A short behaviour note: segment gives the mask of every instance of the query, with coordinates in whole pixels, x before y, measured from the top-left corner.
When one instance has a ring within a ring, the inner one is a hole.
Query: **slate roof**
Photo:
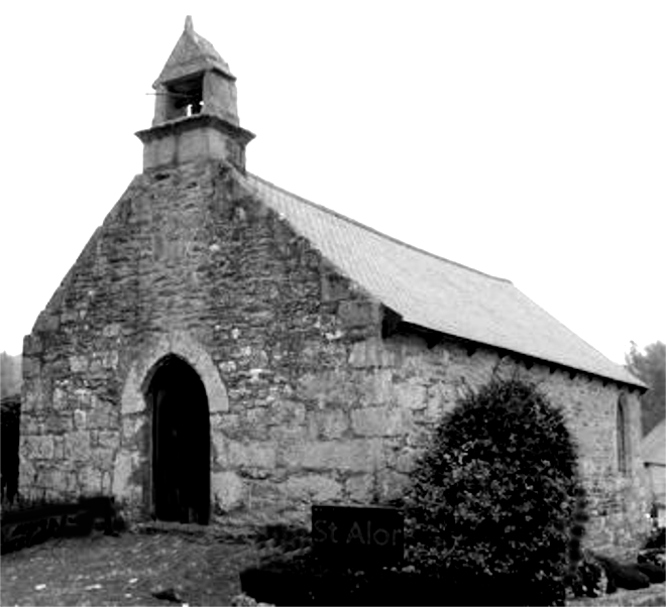
[[[558,321],[521,292],[510,281],[486,274],[417,249],[288,192],[248,172],[243,179],[248,187],[266,204],[284,217],[296,232],[306,238],[337,268],[381,302],[402,316],[404,321],[440,332],[511,351],[636,386],[645,386],[622,366],[612,362]]]
[[[652,429],[648,435],[643,438],[641,445],[641,455],[644,462],[655,464],[666,465],[666,420],[663,420]]]

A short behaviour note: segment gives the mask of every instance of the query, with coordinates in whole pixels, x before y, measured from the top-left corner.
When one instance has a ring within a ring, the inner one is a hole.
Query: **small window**
[[[616,433],[617,447],[618,469],[621,474],[629,474],[631,467],[630,463],[631,461],[629,413],[625,395],[621,394],[617,402],[616,423]]]

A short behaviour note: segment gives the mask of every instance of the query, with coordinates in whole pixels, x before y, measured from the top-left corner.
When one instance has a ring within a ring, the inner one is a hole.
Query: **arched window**
[[[630,434],[629,413],[625,394],[621,394],[617,401],[616,422],[616,433],[617,449],[618,469],[621,474],[629,474],[631,467],[631,455]]]

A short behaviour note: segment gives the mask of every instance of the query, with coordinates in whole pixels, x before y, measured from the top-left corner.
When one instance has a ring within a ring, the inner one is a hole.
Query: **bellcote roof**
[[[230,79],[235,80],[228,65],[221,57],[210,42],[195,32],[193,28],[192,18],[187,16],[183,32],[167,61],[158,78],[153,85],[155,89],[161,84],[172,81],[194,74],[214,69],[220,72]]]

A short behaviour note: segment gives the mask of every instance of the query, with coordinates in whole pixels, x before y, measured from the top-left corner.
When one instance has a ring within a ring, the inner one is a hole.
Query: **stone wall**
[[[400,361],[391,372],[391,384],[401,391],[401,406],[411,409],[410,419],[426,431],[430,424],[455,405],[456,399],[469,389],[474,389],[489,381],[493,374],[512,377],[515,373],[537,384],[553,404],[562,410],[578,448],[582,473],[590,503],[589,542],[597,548],[609,549],[630,547],[646,529],[646,504],[645,479],[638,453],[640,437],[640,404],[637,391],[629,392],[613,383],[581,373],[577,373],[455,340],[446,338],[428,350],[425,340],[413,335],[402,335],[379,342],[377,347],[383,354],[372,353],[369,358]],[[621,393],[627,398],[628,463],[626,472],[621,473],[617,447],[617,406]],[[411,447],[405,439],[398,441],[387,459],[387,472],[396,475],[404,471],[400,466]]]
[[[138,176],[97,231],[25,341],[20,484],[23,495],[58,497],[114,492],[134,519],[151,515],[150,417],[144,396],[147,380],[161,358],[171,352],[186,360],[199,374],[207,391],[211,428],[211,499],[217,519],[241,514],[268,521],[307,519],[312,501],[378,502],[401,492],[412,462],[434,422],[466,390],[487,381],[495,369],[521,367],[564,410],[578,441],[595,515],[595,543],[627,543],[642,524],[642,504],[632,482],[641,472],[635,457],[626,477],[618,474],[615,433],[619,386],[586,376],[502,356],[499,352],[440,336],[420,335],[418,328],[386,322],[391,313],[340,274],[278,216],[242,190],[229,167],[211,162]],[[634,453],[638,445],[639,411],[636,393],[628,395]]]

